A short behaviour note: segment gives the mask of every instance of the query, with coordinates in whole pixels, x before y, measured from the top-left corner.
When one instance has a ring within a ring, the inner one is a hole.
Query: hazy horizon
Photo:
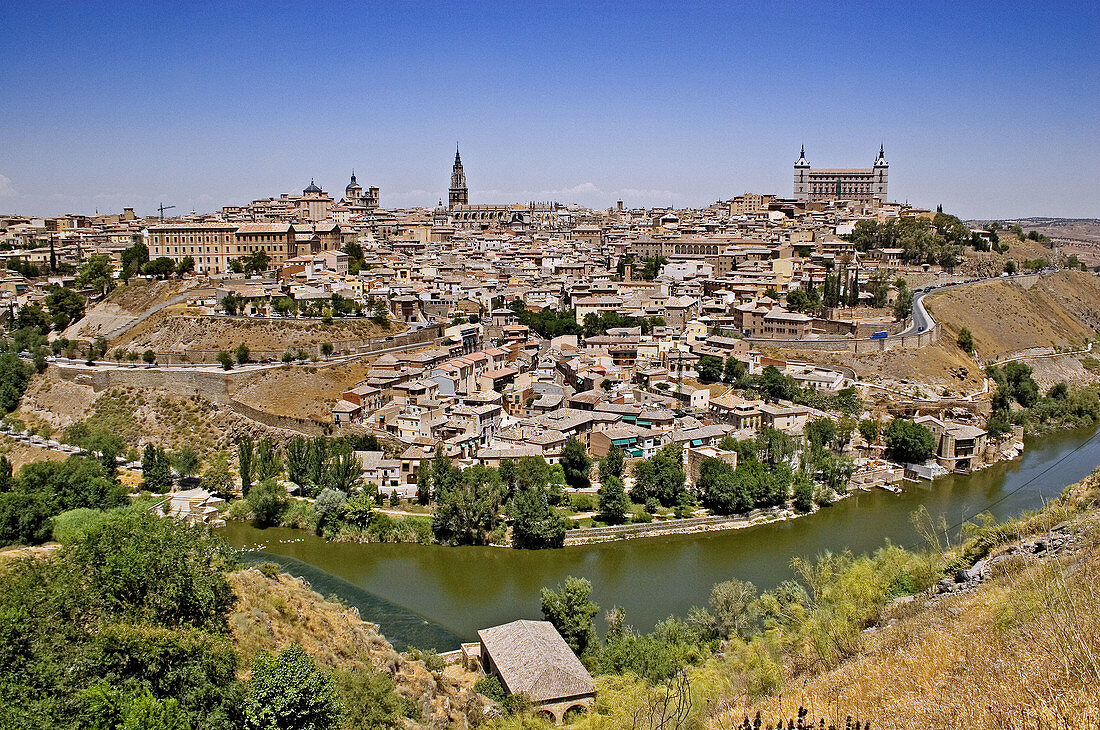
[[[118,211],[127,205],[148,216],[162,200],[176,214],[302,191],[312,179],[339,200],[353,168],[361,186],[379,185],[383,207],[430,206],[445,198],[456,141],[460,142],[472,203],[550,200],[607,209],[621,198],[628,207],[702,207],[747,191],[791,196],[791,168],[803,143],[814,167],[869,167],[882,142],[890,165],[890,199],[943,208],[964,218],[1100,217],[1100,57],[1095,44],[1100,16],[1096,5],[902,5],[670,7],[666,4],[404,4],[371,6],[304,5],[140,7],[101,3],[79,6],[14,4],[0,9],[0,18],[16,40],[0,50],[0,83],[7,113],[0,131],[0,212],[45,215]]]

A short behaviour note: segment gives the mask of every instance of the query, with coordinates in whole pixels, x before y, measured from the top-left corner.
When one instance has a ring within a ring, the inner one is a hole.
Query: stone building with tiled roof
[[[510,623],[479,631],[480,649],[479,663],[485,674],[498,677],[508,694],[524,694],[530,699],[537,713],[543,713],[556,722],[561,722],[566,713],[572,710],[588,711],[594,701],[595,686],[591,676],[552,624],[546,621],[517,620]]]

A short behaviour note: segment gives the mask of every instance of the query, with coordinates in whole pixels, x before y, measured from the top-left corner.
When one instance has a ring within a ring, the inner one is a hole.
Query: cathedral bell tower
[[[468,191],[467,184],[459,152],[456,146],[456,155],[453,167],[449,192],[449,207],[468,204]]]

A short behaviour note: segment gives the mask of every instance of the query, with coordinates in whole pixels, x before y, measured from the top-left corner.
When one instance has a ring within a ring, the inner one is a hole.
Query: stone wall
[[[940,331],[940,324],[936,323],[932,328],[924,332],[901,337],[894,335],[882,339],[861,338],[803,340],[796,339],[789,340],[754,338],[745,338],[753,344],[779,348],[837,352],[851,352],[855,353],[882,352],[899,348],[912,348],[923,347],[937,342]]]

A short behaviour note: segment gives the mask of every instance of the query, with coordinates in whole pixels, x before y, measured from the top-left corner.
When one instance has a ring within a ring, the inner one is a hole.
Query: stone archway
[[[553,711],[549,709],[543,708],[539,708],[535,713],[536,717],[539,717],[548,720],[552,723],[557,723],[558,721]]]

